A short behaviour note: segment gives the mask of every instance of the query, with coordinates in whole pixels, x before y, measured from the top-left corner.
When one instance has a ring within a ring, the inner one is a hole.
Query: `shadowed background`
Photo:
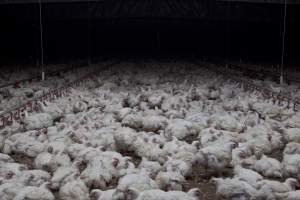
[[[269,1],[259,0],[222,1],[212,0],[95,0],[90,1],[76,0],[44,0],[42,4],[42,16],[44,35],[44,51],[46,63],[55,62],[65,60],[83,59],[90,57],[95,60],[107,57],[159,57],[163,56],[192,57],[219,60],[238,60],[274,63],[280,63],[282,46],[282,39],[284,6],[280,0]],[[40,57],[39,6],[36,0],[11,0],[0,3],[0,20],[1,24],[0,39],[0,54],[1,64],[8,63],[36,62]],[[300,41],[300,31],[298,27],[300,20],[300,4],[296,4],[295,1],[289,1],[288,7],[286,45],[286,51],[285,56],[286,62],[294,64],[299,63]]]

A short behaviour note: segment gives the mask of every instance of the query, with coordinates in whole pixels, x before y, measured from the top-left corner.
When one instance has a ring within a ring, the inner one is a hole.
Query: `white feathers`
[[[73,112],[76,113],[82,112],[87,110],[87,104],[85,102],[81,101],[77,101],[73,106]]]
[[[199,189],[193,188],[195,189],[192,189],[186,193],[179,191],[171,191],[165,192],[161,190],[149,190],[141,192],[135,191],[134,200],[171,200],[169,199],[176,200],[201,200],[203,199],[203,195],[201,191]]]
[[[185,180],[184,176],[177,172],[171,171],[164,172],[162,171],[158,173],[155,180],[157,184],[160,189],[168,191],[171,190],[175,190],[182,191],[183,189],[183,184],[184,184],[186,180]]]
[[[153,189],[158,189],[158,187],[157,183],[148,176],[147,172],[143,171],[140,172],[136,174],[128,174],[121,178],[118,183],[117,189],[124,191],[130,188],[134,188],[140,191],[148,190]]]
[[[285,121],[285,123],[288,127],[293,128],[300,128],[300,114],[298,113],[294,115],[290,118]]]
[[[73,180],[68,182],[59,189],[59,197],[60,199],[69,200],[89,200],[89,191],[88,187],[84,184],[84,182],[79,179],[77,180]]]
[[[256,188],[259,181],[263,180],[263,177],[259,174],[256,172],[249,169],[246,169],[238,165],[234,167],[234,170],[235,178],[240,179],[238,180],[244,181],[251,185],[252,187]]]
[[[46,103],[46,107],[43,103],[40,104],[41,108],[41,111],[48,114],[52,117],[53,120],[56,120],[62,117],[63,117],[63,112],[56,104],[52,103],[48,103],[50,102]]]
[[[197,200],[206,199],[198,188],[189,190],[194,183],[200,188],[208,186],[208,179],[216,186],[216,198],[224,200],[297,200],[299,195],[298,189],[300,176],[300,114],[294,111],[285,103],[281,105],[275,104],[257,92],[248,92],[204,69],[182,62],[171,64],[165,61],[160,67],[150,61],[142,64],[122,63],[122,67],[112,67],[90,78],[82,86],[71,89],[67,95],[52,102],[40,103],[40,110],[25,114],[19,122],[15,122],[10,126],[0,130],[0,200],[51,200],[56,198],[66,200]],[[0,94],[1,103],[0,108],[20,102],[47,89],[35,86],[31,89],[10,90],[11,97]],[[256,82],[267,87],[270,82]],[[272,179],[286,180],[281,182]],[[277,89],[277,85],[269,87]],[[207,198],[215,194],[207,194]],[[48,85],[47,79],[43,84]],[[297,92],[294,87],[293,94]]]
[[[24,125],[25,125],[26,130],[42,129],[41,128],[52,126],[51,125],[53,124],[53,120],[50,114],[44,113],[35,113],[37,114],[26,115],[24,119],[23,120]]]
[[[47,187],[47,184],[49,183],[45,183],[45,184],[39,187],[31,186],[27,186],[21,189],[15,197],[14,200],[22,200],[26,199],[39,200],[53,200],[55,199],[53,194],[51,193]]]
[[[257,190],[252,186],[246,182],[244,181],[242,181],[236,178],[232,179],[226,178],[228,179],[217,178],[213,178],[212,181],[216,186],[217,188],[216,195],[217,193],[217,198],[230,199],[249,199],[254,198],[257,194]]]
[[[282,178],[283,176],[282,166],[280,162],[277,160],[272,158],[266,157],[268,156],[263,155],[260,160],[256,161],[253,167],[253,169],[260,173],[266,177],[275,178]]]
[[[286,130],[285,133],[285,139],[289,142],[298,142],[299,144],[300,140],[300,128],[290,128]]]
[[[282,163],[284,172],[290,176],[298,178],[300,178],[299,176],[300,170],[300,154],[285,154],[283,158],[283,159]]]
[[[151,161],[147,160],[146,158],[142,158],[142,160],[140,164],[139,165],[139,169],[143,169],[146,170],[146,171],[152,179],[154,179],[158,173],[158,172],[162,170],[162,167],[159,162]]]
[[[174,120],[170,120],[168,125],[165,130],[165,134],[168,138],[172,138],[170,137],[174,136],[179,139],[182,139],[188,136],[195,135],[197,134],[199,130],[197,126],[192,122],[186,120],[180,119],[172,119]]]

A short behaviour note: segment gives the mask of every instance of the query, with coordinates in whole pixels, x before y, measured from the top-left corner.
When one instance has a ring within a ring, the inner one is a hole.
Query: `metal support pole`
[[[287,0],[285,0],[284,5],[284,10],[283,27],[282,42],[282,46],[281,61],[280,78],[280,84],[282,85],[284,82],[284,62],[285,48],[285,44],[286,30],[286,26],[287,10]]]
[[[87,5],[88,17],[87,17],[88,19],[87,36],[88,34],[87,38],[88,36],[87,41],[88,39],[87,43],[88,41],[88,66],[91,66],[92,61],[91,60],[91,35],[90,28],[91,30],[90,17],[90,4],[89,0],[87,0]]]
[[[39,0],[39,14],[40,30],[40,42],[41,64],[41,77],[43,82],[45,79],[44,63],[44,57],[43,42],[43,32],[42,17],[42,4],[41,0]]]
[[[230,22],[230,16],[231,6],[231,2],[227,2],[225,8],[226,8],[225,13],[226,17],[225,18],[226,25],[225,32],[225,41],[226,39],[225,46],[225,56],[226,70],[228,70],[229,66],[230,57],[229,59],[230,53],[230,28],[231,30],[230,25],[231,27]]]

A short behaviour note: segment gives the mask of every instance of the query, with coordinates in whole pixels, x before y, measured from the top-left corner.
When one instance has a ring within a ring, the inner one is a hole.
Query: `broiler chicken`
[[[155,189],[158,189],[158,186],[156,182],[150,178],[147,172],[142,170],[138,173],[130,174],[128,174],[121,178],[118,183],[117,189],[121,191],[125,191],[130,188],[134,188],[140,191]]]
[[[23,120],[24,125],[26,130],[32,130],[39,129],[52,126],[53,122],[53,120],[50,114],[44,113],[37,113],[29,115],[25,111],[25,118]]]
[[[132,197],[133,200],[202,200],[203,198],[203,193],[198,189],[192,189],[187,192],[187,193],[179,191],[171,191],[165,192],[161,190],[147,190],[142,192],[136,191],[138,190],[131,189]]]
[[[268,157],[264,155],[263,155],[260,160],[256,161],[253,167],[254,170],[262,174],[263,176],[273,178],[282,178],[283,176],[282,167],[281,163],[277,160],[273,158]]]
[[[45,183],[39,187],[31,186],[27,186],[21,189],[18,193],[14,198],[14,200],[22,200],[26,199],[31,200],[53,200],[55,199],[54,195],[50,192],[47,185],[50,183]]]
[[[296,187],[299,187],[299,183],[296,179],[292,178],[289,178],[284,181],[286,182],[280,182],[272,180],[266,180],[268,179],[261,180],[258,184],[261,186],[265,186],[265,185],[269,186],[272,190],[273,193],[285,193],[290,191],[294,191]]]
[[[158,173],[158,172],[162,170],[162,167],[159,162],[154,161],[150,161],[143,157],[141,162],[138,167],[141,170],[142,169],[146,170],[149,175],[152,179],[154,179]]]
[[[59,189],[59,198],[65,200],[89,200],[89,191],[88,187],[84,184],[84,182],[79,179],[77,180],[73,180],[68,182]]]
[[[56,104],[48,102],[47,101],[45,106],[43,103],[40,103],[41,109],[42,112],[45,113],[49,114],[52,118],[54,120],[56,120],[62,117],[63,117],[63,112]]]
[[[195,135],[197,134],[199,130],[197,126],[193,123],[189,121],[182,119],[172,119],[174,120],[170,120],[168,125],[165,130],[165,134],[168,138],[172,138],[172,136],[174,136],[179,139],[182,139],[188,136]]]
[[[257,188],[258,186],[258,182],[264,179],[263,178],[261,175],[254,171],[249,169],[246,169],[238,165],[239,166],[235,166],[234,171],[235,176],[233,177],[239,180],[244,181],[251,185],[252,187]]]
[[[253,199],[257,196],[257,190],[252,186],[246,182],[242,181],[237,178],[232,179],[228,178],[224,179],[220,178],[213,178],[211,181],[216,185],[217,189],[216,194],[218,199],[230,200],[235,199],[235,200],[242,199],[248,200]]]
[[[183,185],[186,181],[184,177],[184,176],[177,172],[171,171],[164,172],[162,171],[160,172],[159,172],[155,179],[156,182],[159,188],[166,191],[173,190],[183,191]]]

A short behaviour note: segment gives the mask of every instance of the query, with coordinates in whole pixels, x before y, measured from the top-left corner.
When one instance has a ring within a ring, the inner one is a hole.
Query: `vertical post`
[[[226,2],[226,7],[225,5],[226,10],[225,13],[226,17],[225,18],[226,22],[225,35],[225,41],[226,39],[225,46],[225,56],[226,70],[228,70],[228,64],[230,59],[229,58],[230,54],[229,56],[230,48],[230,14],[231,6],[231,2],[229,1],[230,2]]]
[[[280,77],[280,84],[282,85],[284,83],[283,74],[281,74]]]
[[[87,16],[88,14],[87,18],[88,22],[86,23],[88,23],[87,32],[87,38],[88,36],[87,41],[88,39],[87,43],[88,41],[88,66],[91,66],[91,46],[90,33],[91,35],[90,30],[91,26],[90,21],[90,4],[89,0],[87,0]]]
[[[44,63],[44,57],[43,42],[43,33],[42,18],[42,4],[41,0],[39,0],[39,14],[40,30],[40,43],[41,59],[41,77],[43,82],[45,79]]]
[[[283,26],[282,41],[282,45],[281,60],[280,77],[280,84],[282,85],[284,82],[284,62],[285,48],[285,44],[286,30],[286,26],[287,10],[287,0],[285,0],[284,3],[284,11]]]
[[[35,24],[34,27],[34,34],[35,48],[36,64],[37,74],[39,73],[39,69],[38,71],[40,65],[40,61],[39,46],[40,41],[39,34],[37,32],[39,27],[38,24]]]

